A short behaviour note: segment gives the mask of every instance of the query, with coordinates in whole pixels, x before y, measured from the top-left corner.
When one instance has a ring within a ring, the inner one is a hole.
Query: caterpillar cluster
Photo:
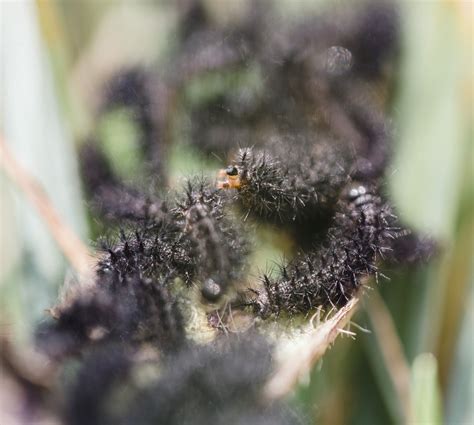
[[[139,112],[144,134],[156,134],[154,144],[164,144],[165,128],[158,125],[160,120],[150,118],[146,105],[155,104],[166,109],[168,99],[186,101],[186,89],[193,81],[211,73],[254,67],[267,75],[260,95],[247,102],[240,91],[232,89],[190,106],[191,129],[198,129],[191,141],[202,151],[213,150],[218,139],[224,149],[228,142],[235,144],[235,137],[224,138],[219,129],[221,125],[231,132],[242,127],[254,146],[240,149],[229,166],[220,172],[217,189],[190,181],[184,195],[174,194],[171,201],[143,195],[120,182],[110,169],[103,154],[86,145],[83,165],[86,182],[106,217],[131,221],[139,227],[131,233],[124,233],[119,243],[106,248],[106,257],[99,262],[99,273],[117,273],[120,277],[132,272],[151,278],[180,279],[188,285],[198,282],[205,300],[215,302],[235,283],[242,279],[250,244],[244,230],[248,220],[241,222],[230,214],[229,204],[239,204],[244,218],[250,217],[289,229],[307,256],[323,274],[330,265],[323,244],[331,244],[334,252],[345,252],[344,239],[333,237],[343,226],[339,217],[345,194],[354,181],[366,188],[379,186],[389,157],[389,127],[378,102],[367,87],[373,82],[380,84],[386,79],[385,66],[397,50],[397,11],[389,4],[370,4],[346,18],[348,30],[341,31],[334,16],[320,16],[282,27],[282,31],[269,37],[261,30],[275,21],[275,17],[258,7],[240,20],[226,37],[223,29],[211,25],[201,2],[192,2],[182,10],[181,21],[194,30],[181,32],[181,47],[170,61],[173,71],[165,69],[157,85],[168,90],[145,90],[146,83],[159,80],[132,70],[108,85],[105,105],[125,106]],[[308,298],[289,297],[287,302],[278,302],[278,283],[271,284],[264,278],[265,290],[259,292],[257,304],[277,303],[255,311],[273,311],[304,312],[320,305],[340,305],[351,296],[358,285],[340,284],[337,269],[332,280],[330,272],[324,281],[304,271],[308,267],[301,267],[290,280],[311,281],[307,291],[319,293]],[[362,251],[360,258],[367,258],[364,270],[368,276],[375,273],[375,258]],[[375,251],[385,249],[388,242],[384,239],[372,241]],[[370,23],[374,16],[387,24],[384,28]],[[94,161],[102,167],[102,174],[94,178]],[[351,250],[364,251],[363,243],[358,243]],[[406,237],[409,231],[397,233],[396,240]],[[377,44],[368,54],[364,45]],[[168,93],[158,100],[152,97],[157,93]],[[217,124],[203,119],[203,114],[210,116]],[[216,139],[209,136],[209,131],[221,135]],[[378,199],[382,196],[371,189],[372,196]],[[168,116],[169,112],[161,111],[159,117]],[[234,189],[230,195],[221,189]],[[282,293],[287,291],[283,278]]]
[[[178,47],[158,77],[149,70],[129,69],[114,77],[107,85],[99,116],[116,107],[129,108],[141,129],[140,148],[148,164],[141,171],[145,181],[150,171],[159,178],[158,190],[151,192],[123,181],[116,173],[95,134],[81,148],[81,172],[93,212],[118,234],[100,243],[93,289],[79,292],[55,311],[56,318],[41,325],[37,332],[37,347],[59,364],[76,355],[84,359],[69,388],[61,410],[66,424],[189,424],[298,424],[303,422],[283,403],[263,404],[259,394],[272,369],[272,347],[253,331],[197,346],[186,327],[187,309],[208,310],[228,306],[267,321],[277,316],[305,314],[316,308],[342,307],[370,276],[379,276],[382,261],[415,261],[432,253],[433,243],[404,229],[380,187],[390,155],[390,132],[381,101],[372,92],[375,85],[390,86],[388,69],[393,63],[398,41],[398,16],[393,4],[370,3],[343,17],[343,27],[331,13],[284,23],[279,31],[270,30],[278,21],[261,1],[227,31],[212,22],[202,1],[192,0],[178,3]],[[188,113],[189,141],[200,153],[215,153],[231,159],[215,181],[190,177],[180,191],[166,187],[168,145],[177,103]],[[263,275],[249,286],[245,271],[252,247],[250,226],[269,222],[274,228],[289,230],[300,252],[287,264],[280,266],[280,276]],[[190,101],[190,86],[207,76],[242,74],[220,92]],[[202,296],[183,299],[178,289],[190,292],[197,286]],[[145,385],[135,378],[150,366],[153,371]],[[120,392],[120,406],[110,407]]]

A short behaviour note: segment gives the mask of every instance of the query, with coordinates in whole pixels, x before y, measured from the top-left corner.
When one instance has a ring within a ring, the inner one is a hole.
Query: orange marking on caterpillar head
[[[241,186],[241,182],[238,170],[236,166],[230,166],[225,169],[219,170],[218,174],[218,178],[217,189],[239,189]]]

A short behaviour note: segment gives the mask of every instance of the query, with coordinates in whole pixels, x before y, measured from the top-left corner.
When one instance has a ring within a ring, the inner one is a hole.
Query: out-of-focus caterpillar
[[[104,88],[104,98],[102,102],[100,113],[101,116],[115,109],[126,108],[130,113],[139,130],[138,148],[142,151],[145,162],[145,167],[162,179],[165,177],[165,157],[166,147],[164,142],[166,130],[164,123],[168,103],[168,91],[167,86],[155,73],[136,67],[131,67],[118,72],[109,80]]]
[[[162,377],[154,384],[136,396],[135,403],[124,424],[203,425],[251,424],[300,425],[306,423],[297,410],[292,411],[284,402],[276,401],[268,405],[261,400],[261,392],[272,371],[272,348],[265,339],[256,334],[242,334],[237,338],[228,338],[219,340],[211,346],[192,347],[177,354],[166,363]]]
[[[78,354],[89,347],[106,343],[112,343],[133,346],[148,343],[163,353],[178,349],[184,341],[185,338],[181,315],[174,299],[169,293],[166,282],[141,277],[137,274],[130,274],[121,280],[117,274],[101,275],[93,290],[79,293],[66,305],[56,310],[55,320],[44,323],[37,331],[36,335],[38,348],[53,359],[60,360],[68,356]]]
[[[252,333],[232,339],[220,340],[204,346],[197,346],[191,343],[159,362],[152,358],[144,366],[134,359],[139,353],[113,344],[94,350],[88,354],[73,384],[69,387],[65,409],[65,424],[70,425],[128,424],[155,425],[253,424],[298,425],[306,423],[299,412],[280,401],[265,403],[261,401],[261,392],[272,371],[272,348],[262,336]],[[142,367],[159,369],[159,375],[139,383],[135,377]],[[129,396],[124,398],[121,405],[111,409],[111,404],[115,391],[125,390]]]
[[[81,146],[80,156],[81,172],[85,184],[85,188],[90,198],[92,208],[103,217],[110,221],[119,222],[125,221],[138,222],[156,221],[163,216],[165,206],[159,199],[154,196],[148,195],[131,186],[123,183],[113,170],[109,161],[96,142],[90,141]]]

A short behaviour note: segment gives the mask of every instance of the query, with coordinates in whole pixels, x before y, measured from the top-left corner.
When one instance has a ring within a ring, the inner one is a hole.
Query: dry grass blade
[[[285,351],[285,355],[278,361],[276,372],[267,384],[264,393],[264,397],[269,400],[280,398],[290,393],[301,377],[310,371],[312,367],[325,353],[328,348],[332,345],[339,334],[344,332],[343,329],[349,322],[356,309],[359,302],[358,295],[350,300],[347,304],[329,319],[315,329],[310,331],[299,339],[290,349]]]
[[[410,395],[410,369],[404,354],[402,345],[397,333],[396,328],[389,310],[376,290],[371,295],[369,302],[367,304],[367,312],[370,318],[374,332],[379,344],[384,364],[392,382],[399,399],[404,418],[405,423],[410,423],[411,416]]]
[[[36,209],[48,227],[52,236],[57,243],[67,260],[80,276],[87,276],[92,269],[93,258],[88,248],[79,238],[63,221],[52,204],[47,195],[38,183],[18,162],[8,148],[6,143],[2,135],[0,135],[0,165],[3,169],[8,177],[14,182]]]

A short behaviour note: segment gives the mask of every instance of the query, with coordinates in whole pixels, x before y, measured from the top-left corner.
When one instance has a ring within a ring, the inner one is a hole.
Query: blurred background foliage
[[[395,272],[379,289],[395,324],[410,371],[410,395],[413,423],[473,424],[473,235],[474,227],[472,107],[473,83],[473,4],[469,2],[442,2],[402,1],[400,5],[402,16],[402,49],[392,107],[396,151],[387,184],[403,219],[418,229],[429,232],[440,241],[440,255],[427,266]],[[161,67],[176,42],[176,14],[171,2],[157,1],[40,0],[19,2],[7,1],[0,5],[1,97],[1,131],[20,162],[39,180],[66,222],[87,242],[97,237],[97,224],[89,220],[81,191],[77,168],[77,144],[90,133],[95,118],[91,114],[100,99],[101,87],[115,70],[132,65]],[[67,265],[36,212],[4,175],[0,174],[1,188],[0,331],[21,343],[27,343],[34,325],[44,319],[44,310],[54,303],[59,286],[70,277]],[[373,424],[400,423],[403,419],[402,403],[383,355],[384,335],[359,332],[355,341],[343,337],[314,369],[310,377],[295,393],[294,400],[320,424]],[[137,130],[132,116],[121,110],[106,115],[98,126],[105,150],[119,174],[127,180],[136,180],[141,159],[137,151]],[[175,129],[169,167],[174,185],[191,172],[212,173],[217,167],[215,158],[201,156],[186,145],[186,125]],[[237,75],[210,75],[193,82],[186,91],[186,101],[192,105],[217,91],[233,90],[244,84],[253,94],[259,91],[259,71],[251,69]],[[285,238],[263,228],[254,268],[267,268],[282,255]],[[244,7],[251,7],[250,0],[204,0],[207,12],[222,25],[238,17]],[[312,11],[318,13],[328,7],[325,1],[281,0],[273,3],[287,19]],[[354,321],[370,331],[375,327],[366,309],[361,309]]]

